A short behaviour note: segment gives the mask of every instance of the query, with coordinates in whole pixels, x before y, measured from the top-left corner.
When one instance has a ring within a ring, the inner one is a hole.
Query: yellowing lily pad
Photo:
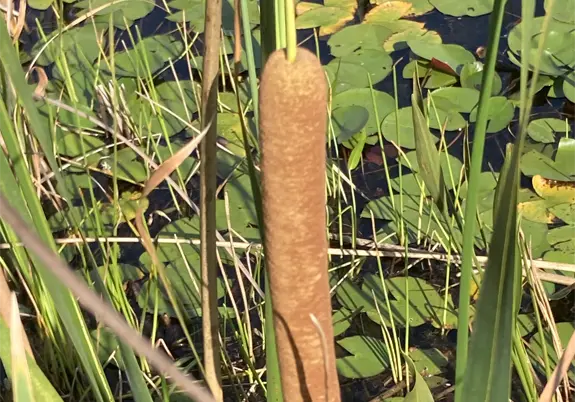
[[[413,5],[409,2],[399,1],[387,1],[378,5],[372,9],[365,15],[364,22],[367,23],[378,24],[385,23],[389,21],[397,20],[404,16],[408,14]]]
[[[546,200],[537,200],[524,202],[518,204],[518,211],[522,214],[522,218],[535,222],[550,224],[555,221],[555,215],[548,210],[548,205]]]
[[[571,181],[560,181],[543,178],[541,175],[534,175],[532,179],[532,184],[537,194],[542,198],[563,203],[575,203],[575,182]]]

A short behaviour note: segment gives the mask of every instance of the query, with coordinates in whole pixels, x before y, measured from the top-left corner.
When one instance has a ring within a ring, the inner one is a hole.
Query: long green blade
[[[516,293],[520,279],[520,255],[518,245],[517,214],[517,204],[519,180],[519,154],[517,145],[511,156],[506,162],[499,181],[498,197],[494,206],[495,216],[494,232],[490,245],[490,254],[480,289],[480,294],[474,324],[474,331],[471,339],[468,364],[466,368],[462,393],[467,401],[485,401],[508,400],[510,395],[512,338],[517,310]]]

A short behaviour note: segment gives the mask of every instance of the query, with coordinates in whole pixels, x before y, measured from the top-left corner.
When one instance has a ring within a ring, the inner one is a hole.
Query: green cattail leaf
[[[466,367],[462,394],[468,396],[465,401],[508,400],[511,388],[511,363],[512,337],[517,314],[520,279],[520,252],[518,246],[518,230],[517,211],[519,176],[519,152],[509,147],[496,191],[494,207],[494,229],[489,249],[489,258],[481,284],[474,324],[474,328],[470,343],[469,359]]]
[[[414,74],[414,92],[411,97],[412,101],[413,125],[414,126],[416,154],[419,167],[419,172],[430,194],[440,209],[442,209],[443,203],[443,189],[444,185],[441,173],[440,159],[440,155],[435,145],[436,139],[430,132],[424,112],[424,108],[421,93],[416,75]]]

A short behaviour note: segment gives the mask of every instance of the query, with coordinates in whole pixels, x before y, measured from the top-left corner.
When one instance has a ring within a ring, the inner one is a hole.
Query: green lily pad
[[[512,120],[514,116],[515,110],[513,103],[503,96],[497,96],[489,99],[488,106],[488,118],[487,133],[496,133],[506,128]],[[469,118],[470,122],[475,122],[477,118],[478,107],[471,111],[471,113]]]
[[[440,88],[433,91],[430,94],[433,104],[439,109],[447,111],[455,111],[459,113],[471,113],[478,103],[480,92],[475,89],[470,88],[452,87],[448,87],[446,88]]]
[[[160,84],[155,87],[155,92],[158,97],[152,97],[156,103],[152,105],[148,100],[135,96],[128,101],[128,106],[134,120],[136,126],[148,128],[151,133],[159,133],[164,131],[164,127],[169,136],[177,133],[186,127],[186,122],[192,121],[193,115],[197,110],[196,97],[200,95],[193,81],[168,81]],[[157,103],[163,107],[156,106]]]
[[[98,42],[105,33],[108,26],[107,24],[98,23],[94,24],[89,24],[62,32],[55,31],[44,40],[39,40],[30,51],[33,56],[40,54],[38,58],[37,63],[42,66],[48,65],[55,61],[59,55],[65,57],[67,66],[80,65],[84,65],[89,66],[98,56],[100,49]]]
[[[557,363],[558,357],[553,344],[551,336],[548,330],[545,330],[544,334],[538,332],[530,339],[529,344],[528,352],[535,367],[544,374],[543,355],[544,351],[543,346],[544,342],[551,367],[555,367]],[[559,336],[559,339],[564,349],[566,347],[572,334],[575,329],[575,325],[571,322],[560,322],[555,325],[555,328]],[[567,374],[572,381],[575,381],[575,364],[572,363],[568,369]]]
[[[362,88],[369,87],[370,83],[374,85],[382,80],[390,74],[393,62],[391,58],[384,50],[364,49],[359,49],[342,57],[337,58],[328,63],[325,67],[332,78],[333,76],[332,85],[334,92],[338,93],[350,88]]]
[[[542,73],[554,76],[560,76],[564,74],[567,67],[575,65],[575,54],[572,50],[572,44],[575,37],[572,24],[562,22],[555,19],[552,19],[548,27],[548,36],[542,57],[538,58],[537,52],[539,37],[543,27],[543,21],[545,17],[537,17],[530,20],[530,24],[527,28],[525,34],[531,38],[530,58],[531,62],[537,59]],[[508,45],[513,55],[521,56],[521,42],[522,32],[525,28],[525,24],[521,22],[514,27],[510,32],[508,36]],[[512,62],[519,65],[520,62],[511,58]],[[533,65],[529,67],[533,70]]]
[[[565,77],[563,81],[563,85],[562,89],[564,96],[572,102],[575,103],[575,70]]]
[[[427,77],[424,82],[424,88],[433,89],[435,88],[446,87],[457,83],[457,77],[447,73],[432,68],[430,62],[425,60],[411,60],[404,68],[402,74],[404,79],[412,79],[414,71],[417,67],[417,73],[420,78]]]
[[[399,146],[406,148],[413,149],[415,148],[415,133],[413,123],[413,116],[412,107],[405,107],[398,110],[397,113],[393,112],[387,115],[387,116],[382,123],[381,130],[385,138],[389,141],[393,142]],[[433,137],[436,144],[439,140],[439,138]]]
[[[370,201],[366,206],[362,212],[362,217],[370,218],[372,212],[376,219],[380,219],[390,221],[389,228],[400,232],[400,225],[399,221],[401,220],[403,229],[409,243],[419,243],[423,238],[434,243],[438,242],[449,243],[453,241],[461,242],[462,238],[462,234],[456,227],[454,222],[446,222],[442,216],[435,203],[428,198],[423,198],[421,192],[418,194],[396,194],[393,196],[386,196]],[[401,215],[398,211],[398,205],[402,205]],[[451,226],[453,234],[448,234]],[[481,236],[477,235],[477,241],[481,240]]]
[[[498,172],[481,172],[480,175],[479,185],[478,190],[478,194],[491,193],[495,190],[499,174]],[[467,198],[468,182],[464,181],[461,186],[459,192],[459,197],[463,200]]]
[[[125,365],[119,346],[116,335],[105,328],[100,328],[89,332],[93,342],[96,347],[96,351],[99,361],[103,364],[107,363],[112,358],[112,362],[118,366],[121,370],[125,370]]]
[[[59,154],[74,158],[87,155],[86,157],[79,162],[83,167],[96,166],[99,160],[103,155],[107,155],[108,151],[105,147],[105,142],[101,139],[99,137],[87,135],[82,135],[74,133],[66,133],[60,138],[56,144],[57,150]]]
[[[553,18],[557,20],[562,22],[575,24],[575,0],[557,0],[554,4],[552,11]],[[549,7],[549,0],[545,0],[544,5],[546,12]]]
[[[367,135],[378,132],[378,127],[386,116],[395,109],[395,102],[392,96],[384,92],[373,90],[369,88],[355,88],[339,93],[332,98],[332,109],[334,110],[341,107],[358,106],[362,107],[369,112],[369,119],[364,128]],[[374,105],[377,112],[377,119],[374,110]]]
[[[417,372],[418,372],[425,376],[438,375],[442,373],[449,362],[443,353],[439,350],[435,348],[425,349],[412,348],[409,352],[409,355],[415,365]]]
[[[393,33],[384,43],[384,49],[390,53],[394,51],[401,50],[409,47],[408,42],[413,40],[417,40],[432,44],[438,44],[442,43],[441,36],[437,32],[417,27],[419,28],[408,29],[398,32]]]
[[[550,212],[558,218],[564,222],[570,224],[575,224],[575,204],[562,203],[564,204],[555,205],[549,208]]]
[[[336,359],[337,370],[339,374],[347,378],[367,378],[381,373],[390,366],[389,357],[387,353],[387,349],[384,342],[375,338],[364,336],[353,336],[337,341],[338,344],[352,355]]]
[[[348,140],[363,129],[370,118],[368,110],[361,106],[355,105],[346,106],[337,108],[332,111],[331,118],[334,134],[340,143]]]
[[[551,79],[551,87],[548,92],[547,96],[553,98],[564,98],[565,96],[564,92],[563,91],[563,87],[564,79],[561,77],[556,77],[554,80],[552,77],[548,77]]]
[[[533,176],[539,174],[548,179],[565,181],[566,180],[570,180],[570,174],[563,171],[562,167],[557,164],[556,162],[544,155],[534,150],[530,150],[521,157],[520,166],[522,173],[527,176]]]
[[[180,303],[187,315],[191,317],[197,317],[201,316],[201,291],[200,260],[199,253],[193,254],[187,252],[186,257],[165,263],[165,271],[168,283],[176,301]],[[161,314],[167,314],[170,316],[176,316],[175,311],[169,300],[166,289],[158,279],[157,284],[160,297],[156,297],[153,291],[154,285],[151,281],[157,279],[148,279],[137,296],[137,300],[140,307],[153,311],[155,303],[158,303],[158,312]],[[225,288],[222,280],[218,277],[217,282],[217,297],[220,298],[225,295]],[[144,267],[145,271],[150,269],[148,267]]]
[[[261,236],[257,227],[258,220],[249,176],[243,175],[239,177],[234,177],[228,181],[223,191],[227,194],[229,201],[229,217],[232,229],[248,241],[259,241]],[[218,200],[216,208],[216,228],[219,230],[228,230],[227,215],[224,200]]]
[[[79,15],[89,14],[87,13],[93,14],[93,11],[105,5],[109,5],[97,11],[94,15],[99,16],[107,16],[102,18],[102,22],[107,22],[109,14],[112,14],[112,19],[115,26],[119,28],[126,28],[126,24],[131,25],[134,21],[144,17],[154,10],[155,4],[146,0],[130,1],[129,7],[124,1],[116,4],[112,4],[107,0],[82,0],[75,3],[74,6],[86,12]]]
[[[555,228],[548,231],[547,235],[547,239],[549,243],[553,245],[562,242],[570,240],[575,238],[575,225],[566,225],[564,226]]]
[[[474,17],[484,15],[489,13],[492,11],[494,2],[493,0],[462,0],[464,1],[456,0],[429,0],[431,4],[435,7],[442,13],[448,15],[460,17],[461,16],[469,16]]]
[[[115,65],[115,74],[118,76],[127,76],[132,77],[147,76],[148,72],[152,75],[165,65],[164,64],[170,60],[174,62],[184,49],[184,45],[182,41],[167,35],[157,35],[144,38],[138,42],[130,49],[120,48],[114,57]],[[99,67],[102,71],[110,72],[109,68],[106,61],[101,60]]]
[[[419,317],[426,322],[431,322],[434,326],[439,327],[443,326],[450,327],[456,326],[457,322],[457,317],[453,303],[449,294],[445,297],[439,294],[435,288],[421,278],[409,277],[402,276],[392,278],[386,281],[387,288],[396,300],[409,300],[409,304],[417,315]]]
[[[124,180],[133,183],[140,183],[146,180],[148,176],[147,164],[142,159],[135,151],[130,148],[123,148],[116,153],[117,164],[114,164],[112,157],[101,158],[99,162],[99,166],[102,171],[111,175],[115,175],[120,180]]]
[[[332,320],[334,333],[334,337],[340,335],[346,331],[350,327],[351,323],[350,321],[353,315],[353,313],[345,308],[341,308],[341,309],[335,312],[332,316]]]
[[[556,118],[542,118],[530,122],[528,126],[527,133],[533,140],[544,143],[551,143],[555,142],[555,137],[556,133],[564,133],[570,131],[570,126],[566,121]]]
[[[349,17],[349,12],[338,7],[326,7],[324,6],[311,9],[298,16],[296,19],[296,29],[307,29],[333,25],[337,24]]]
[[[461,46],[453,44],[434,44],[419,40],[410,40],[408,44],[412,52],[424,59],[429,60],[436,59],[446,64],[454,71],[459,74],[464,65],[475,62],[475,56],[470,52]]]
[[[200,221],[198,216],[194,216],[189,218],[182,218],[174,221],[165,226],[158,234],[156,238],[183,239],[199,239],[200,234]],[[195,256],[198,252],[198,246],[186,243],[181,244],[171,243],[159,243],[156,247],[158,257],[161,262],[167,262],[184,258],[186,255]],[[150,267],[152,264],[152,257],[146,252],[141,255],[139,261],[143,267]]]
[[[463,163],[455,156],[445,152],[440,152],[440,164],[446,188],[450,190],[457,187],[460,179]],[[405,156],[400,156],[398,159],[399,162],[407,167],[414,172],[418,173],[419,168],[416,151],[410,151],[405,153]]]
[[[381,50],[384,41],[391,36],[392,32],[391,30],[383,26],[368,24],[359,24],[346,27],[331,36],[327,43],[329,45],[331,53],[334,57],[340,57],[348,55],[359,48],[366,49]]]
[[[461,86],[468,88],[473,88],[479,91],[481,90],[482,81],[483,77],[483,72],[484,64],[476,60],[475,62],[464,65],[462,69],[460,74]],[[491,94],[496,95],[500,93],[502,88],[502,82],[499,74],[495,71],[493,78],[492,86],[492,90]]]
[[[206,0],[172,0],[167,4],[173,9],[179,10],[166,17],[166,19],[176,22],[187,22],[196,33],[200,33],[204,32],[204,28]],[[224,0],[222,3],[222,28],[225,34],[233,33],[234,25],[234,0]],[[259,23],[259,6],[257,0],[246,0],[249,16],[250,26],[253,27]]]
[[[441,109],[431,109],[429,112],[429,127],[440,130],[451,131],[460,130],[464,128],[467,123],[461,114],[455,111],[450,111],[448,112]]]
[[[575,176],[575,164],[573,164],[573,160],[575,160],[575,139],[571,138],[566,138],[564,137],[560,139],[555,157],[555,162],[559,169],[567,174],[571,176]]]

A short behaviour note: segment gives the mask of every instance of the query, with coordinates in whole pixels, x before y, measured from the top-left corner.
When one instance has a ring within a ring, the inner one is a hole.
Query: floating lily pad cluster
[[[336,299],[343,306],[333,316],[336,337],[342,334],[349,328],[352,319],[358,314],[366,314],[373,322],[390,327],[405,327],[408,323],[411,328],[430,322],[434,327],[449,328],[457,328],[457,315],[450,296],[441,295],[434,287],[422,279],[411,277],[395,277],[382,282],[379,275],[367,275],[360,286],[349,280],[344,281],[336,290]],[[360,378],[376,375],[389,368],[390,360],[385,343],[381,340],[365,336],[350,336],[337,341],[351,356],[339,358],[337,362],[339,373],[348,378]],[[420,372],[426,371],[428,375],[438,375],[447,364],[445,356],[436,349],[413,349],[410,354]]]

